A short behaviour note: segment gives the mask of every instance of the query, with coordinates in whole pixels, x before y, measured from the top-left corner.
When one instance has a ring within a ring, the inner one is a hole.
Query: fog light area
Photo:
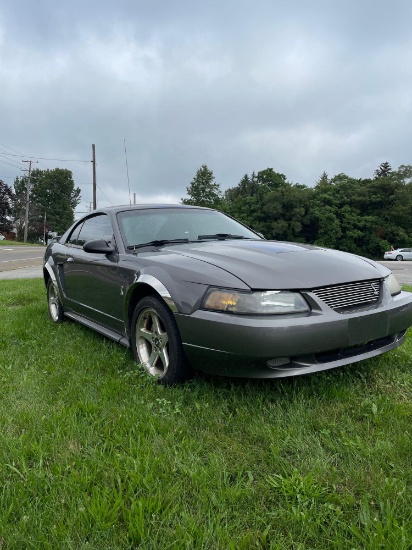
[[[286,357],[281,357],[277,358],[273,358],[273,359],[267,361],[267,366],[271,368],[275,368],[280,366],[288,364],[291,362],[290,358]]]

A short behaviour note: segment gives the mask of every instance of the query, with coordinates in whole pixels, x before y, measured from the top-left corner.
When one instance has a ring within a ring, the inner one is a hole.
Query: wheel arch
[[[57,284],[56,277],[50,264],[46,262],[43,268],[43,277],[46,288],[47,288],[48,281],[51,279]]]
[[[128,289],[125,301],[125,308],[124,313],[126,326],[128,335],[130,338],[130,328],[134,310],[135,310],[137,303],[144,297],[152,295],[159,297],[170,309],[174,313],[178,311],[177,307],[169,292],[162,282],[153,276],[148,274],[141,274],[139,277]]]

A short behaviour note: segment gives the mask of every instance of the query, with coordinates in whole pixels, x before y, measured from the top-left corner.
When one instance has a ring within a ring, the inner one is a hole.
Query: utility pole
[[[48,246],[47,245],[46,230],[46,211],[44,214],[44,245]]]
[[[92,144],[92,155],[93,175],[93,209],[94,211],[97,207],[96,194],[97,181],[96,183],[96,161],[95,148],[95,144]]]
[[[27,243],[28,227],[29,210],[30,196],[31,171],[31,169],[32,163],[36,163],[39,161],[26,160],[21,161],[29,163],[28,176],[26,195],[26,204],[25,215],[24,236],[24,243]]]

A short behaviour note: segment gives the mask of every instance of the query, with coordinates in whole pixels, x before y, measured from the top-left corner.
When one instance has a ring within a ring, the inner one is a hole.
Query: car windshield
[[[205,240],[236,239],[242,238],[261,239],[258,235],[233,219],[217,211],[209,210],[177,208],[157,208],[155,209],[123,211],[118,214],[119,225],[126,247],[132,247],[155,241],[172,241],[180,238],[189,241]]]

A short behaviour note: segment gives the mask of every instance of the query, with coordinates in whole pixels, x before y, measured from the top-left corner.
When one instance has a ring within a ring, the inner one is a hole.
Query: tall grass
[[[75,323],[52,324],[48,319],[44,287],[40,280],[1,281],[0,287],[0,548],[125,549],[207,549],[412,548],[411,443],[412,399],[412,340],[385,356],[329,372],[287,380],[261,381],[212,378],[201,374],[183,387],[164,388],[146,376],[127,350]]]

